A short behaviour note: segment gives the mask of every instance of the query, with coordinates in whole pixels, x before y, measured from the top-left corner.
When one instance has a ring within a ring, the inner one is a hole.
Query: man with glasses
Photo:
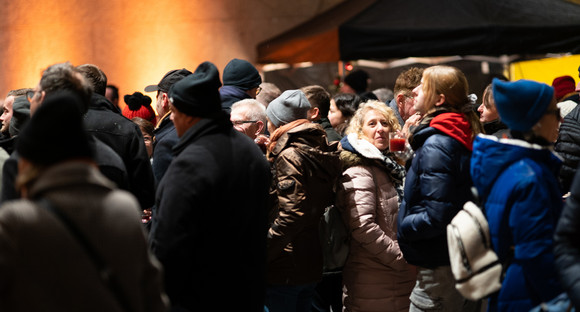
[[[232,59],[226,66],[223,71],[223,87],[220,88],[220,93],[222,109],[223,111],[230,113],[232,104],[240,100],[247,99],[255,99],[259,91],[260,85],[262,81],[261,77],[257,69],[248,61],[239,59]]]
[[[245,134],[253,140],[261,149],[264,154],[266,153],[266,147],[269,142],[269,137],[263,134],[267,123],[266,114],[266,108],[259,101],[252,99],[246,99],[234,103],[231,108],[230,119],[233,125],[234,129]]]
[[[156,97],[156,109],[158,116],[158,122],[154,131],[153,161],[152,166],[156,183],[160,182],[173,158],[172,149],[174,145],[179,141],[174,125],[170,119],[171,111],[168,93],[171,86],[185,77],[193,73],[184,68],[182,69],[175,69],[170,71],[165,74],[158,84],[145,87],[144,92],[157,92]]]

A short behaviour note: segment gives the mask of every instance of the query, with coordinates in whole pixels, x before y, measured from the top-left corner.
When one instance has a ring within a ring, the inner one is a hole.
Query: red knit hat
[[[570,76],[566,75],[567,76],[561,76],[554,79],[552,83],[552,87],[554,88],[555,92],[555,96],[558,101],[559,101],[566,95],[570,93],[575,92],[576,84],[574,78]]]
[[[150,97],[143,94],[139,92],[136,92],[131,95],[125,95],[124,100],[127,105],[123,108],[122,113],[126,118],[131,119],[135,117],[140,117],[149,121],[155,125],[156,123],[156,116],[154,111],[150,104],[152,101]]]

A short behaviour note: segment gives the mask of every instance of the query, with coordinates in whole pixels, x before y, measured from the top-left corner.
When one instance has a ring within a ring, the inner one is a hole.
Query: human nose
[[[481,104],[480,105],[477,110],[478,112],[483,113],[483,106],[485,105]]]

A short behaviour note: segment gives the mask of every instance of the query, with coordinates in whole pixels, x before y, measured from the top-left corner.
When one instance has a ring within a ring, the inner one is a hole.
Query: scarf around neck
[[[368,141],[363,139],[360,139],[356,133],[352,133],[341,139],[341,144],[343,149],[357,154],[365,158],[378,160],[385,166],[386,170],[392,181],[395,189],[397,192],[399,206],[404,196],[403,190],[404,188],[403,182],[406,173],[404,167],[397,163],[393,158],[392,153],[384,154]]]

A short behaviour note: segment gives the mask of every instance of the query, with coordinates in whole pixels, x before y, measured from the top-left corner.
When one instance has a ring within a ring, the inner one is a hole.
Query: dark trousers
[[[316,285],[315,292],[312,303],[312,312],[331,312],[331,306],[333,312],[342,312],[342,271],[337,271],[333,272],[324,273],[322,280]]]

